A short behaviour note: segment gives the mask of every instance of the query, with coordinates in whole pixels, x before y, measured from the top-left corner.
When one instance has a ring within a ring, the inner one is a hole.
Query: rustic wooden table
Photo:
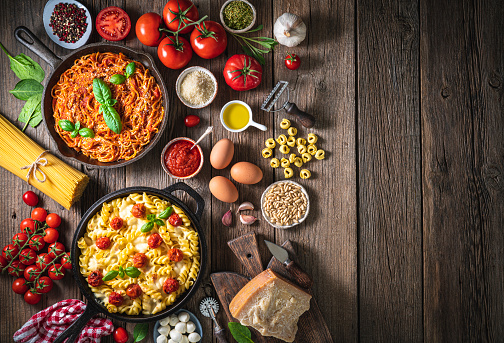
[[[269,115],[258,108],[278,79],[290,81],[292,101],[318,118],[314,129],[300,132],[317,132],[328,155],[325,161],[311,164],[314,178],[300,181],[308,190],[313,205],[307,222],[287,231],[274,230],[263,220],[251,226],[223,227],[220,217],[230,208],[209,194],[208,181],[215,175],[229,176],[229,169],[216,171],[207,162],[199,176],[186,182],[203,196],[207,204],[202,221],[209,249],[208,268],[201,288],[186,308],[197,313],[197,303],[206,295],[214,295],[208,272],[229,270],[245,273],[225,242],[252,230],[262,237],[279,243],[287,239],[294,241],[299,264],[313,275],[315,296],[335,341],[354,342],[439,342],[500,341],[504,335],[504,175],[504,7],[500,0],[462,1],[288,0],[254,1],[264,35],[272,35],[273,20],[286,11],[300,14],[308,26],[308,36],[300,46],[290,49],[280,46],[266,58],[262,84],[256,90],[240,93],[228,88],[221,73],[227,57],[241,51],[232,37],[225,55],[209,61],[194,57],[189,65],[201,65],[213,71],[219,82],[219,95],[209,108],[195,111],[183,106],[175,95],[174,82],[180,71],[170,70],[157,62],[169,89],[171,120],[159,144],[144,159],[124,168],[108,170],[89,169],[73,164],[92,178],[81,201],[68,212],[43,195],[42,206],[63,216],[62,241],[68,246],[81,215],[100,197],[120,188],[139,185],[164,188],[175,182],[160,167],[159,156],[165,143],[177,136],[198,137],[210,124],[216,128],[212,137],[201,143],[207,160],[212,144],[225,136],[235,141],[235,161],[252,161],[264,170],[264,180],[253,186],[239,185],[240,201],[252,201],[257,207],[263,188],[282,177],[282,171],[270,169],[259,153],[265,138],[279,134],[279,122],[286,114]],[[55,54],[64,55],[69,52],[53,44],[42,27],[42,11],[46,1],[6,0],[0,1],[0,40],[13,55],[23,52],[32,57],[49,73],[49,66],[14,40],[13,31],[19,24],[29,27]],[[36,312],[60,300],[82,297],[69,274],[37,306],[29,306],[11,290],[12,276],[0,276],[0,341],[11,342],[13,333]],[[33,188],[2,169],[0,173],[0,242],[6,245],[30,210],[21,200],[22,193]],[[242,134],[227,133],[218,120],[221,106],[233,98],[250,103],[257,121],[268,126],[267,133],[251,128]],[[7,92],[17,83],[3,52],[0,58],[0,112],[15,123],[23,103]],[[143,12],[161,12],[166,1],[102,0],[82,0],[94,16],[105,7],[113,4],[126,9],[134,23]],[[217,21],[222,1],[195,0],[200,12]],[[41,145],[55,151],[42,124],[36,129],[28,128],[26,133]],[[282,60],[289,51],[299,54],[303,61],[299,71],[288,71]],[[198,128],[186,129],[182,119],[191,112],[203,118]],[[132,32],[123,43],[156,55],[156,49],[142,46]],[[212,341],[210,320],[200,317],[205,333],[204,342]],[[270,256],[262,243],[261,254],[264,265]],[[95,31],[89,42],[102,41]],[[226,322],[221,311],[219,320]]]

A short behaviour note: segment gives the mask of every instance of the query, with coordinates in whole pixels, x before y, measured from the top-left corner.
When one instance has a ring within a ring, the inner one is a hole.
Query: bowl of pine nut
[[[287,229],[298,225],[304,221],[309,214],[310,206],[309,197],[304,187],[293,181],[284,180],[275,182],[266,188],[261,197],[261,208],[263,216],[269,224],[276,228],[283,229]]]

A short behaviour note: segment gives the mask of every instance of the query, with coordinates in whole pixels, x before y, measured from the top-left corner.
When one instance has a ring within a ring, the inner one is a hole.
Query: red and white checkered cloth
[[[39,312],[33,316],[14,334],[13,338],[15,342],[28,343],[51,343],[83,313],[86,307],[85,303],[79,300],[73,299],[67,299],[59,302]],[[79,336],[77,343],[99,343],[102,336],[110,335],[115,330],[111,320],[95,316],[86,325]]]

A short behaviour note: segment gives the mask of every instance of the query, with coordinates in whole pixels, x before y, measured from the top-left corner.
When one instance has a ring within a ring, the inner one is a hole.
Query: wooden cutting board
[[[229,310],[229,305],[231,301],[241,288],[251,279],[263,271],[261,260],[259,255],[257,239],[255,233],[252,232],[228,242],[228,244],[240,261],[245,267],[250,276],[250,279],[238,273],[228,272],[220,272],[211,274],[211,279],[223,308],[230,322],[231,321],[238,322],[231,314]],[[333,340],[315,299],[312,297],[310,304],[310,310],[304,313],[300,318],[298,324],[298,331],[294,342],[301,343],[333,343]],[[267,266],[295,284],[296,282],[285,268],[283,264],[273,257]],[[264,337],[257,331],[250,327],[252,334],[252,340],[256,343],[281,343],[284,341],[271,337]],[[296,261],[296,256],[291,243],[288,239],[282,246],[289,252],[289,256],[292,260]],[[312,290],[307,290],[310,294]],[[227,325],[223,325],[228,330]],[[227,337],[232,337],[229,333]]]

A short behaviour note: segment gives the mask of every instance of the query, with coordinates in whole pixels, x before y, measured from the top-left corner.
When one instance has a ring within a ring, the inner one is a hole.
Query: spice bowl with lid
[[[232,33],[243,33],[247,31],[253,27],[256,21],[257,14],[255,8],[249,1],[245,0],[227,0],[221,8],[220,13],[220,20],[224,28],[228,31]],[[236,25],[236,28],[231,26]]]
[[[217,93],[218,87],[217,79],[215,77],[208,69],[198,66],[194,66],[186,69],[181,72],[176,81],[176,93],[181,102],[188,107],[195,109],[203,108],[209,105],[215,98]]]
[[[189,179],[197,175],[201,171],[204,161],[203,152],[200,146],[196,145],[191,149],[195,142],[194,140],[186,137],[178,137],[167,143],[162,152],[161,157],[161,164],[164,171],[173,178],[182,180]]]

